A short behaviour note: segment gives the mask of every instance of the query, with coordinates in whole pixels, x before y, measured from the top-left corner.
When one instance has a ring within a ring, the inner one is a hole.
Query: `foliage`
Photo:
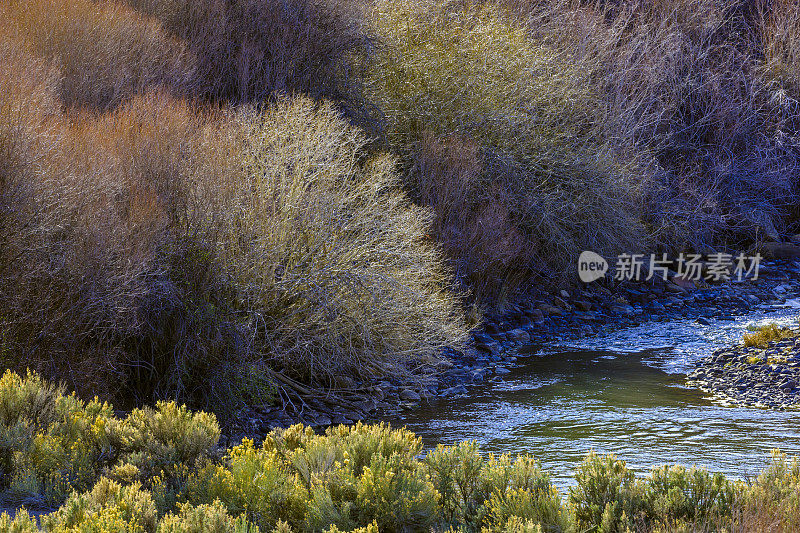
[[[152,409],[138,409],[119,419],[109,404],[82,401],[30,373],[25,378],[7,371],[0,381],[3,474],[0,498],[6,503],[61,507],[35,521],[25,510],[0,516],[0,532],[93,531],[233,533],[313,531],[373,533],[377,531],[474,531],[518,533],[592,531],[710,531],[727,530],[794,531],[800,523],[800,465],[778,453],[757,479],[749,482],[732,481],[703,469],[669,465],[654,468],[649,476],[639,478],[617,458],[590,453],[575,471],[576,482],[565,502],[533,456],[482,456],[474,441],[436,448],[422,457],[422,440],[406,429],[392,429],[386,424],[329,427],[323,435],[301,425],[271,431],[260,447],[248,438],[222,455],[215,450],[220,430],[213,416],[163,402]]]
[[[767,348],[771,342],[794,337],[797,335],[797,331],[784,327],[779,327],[775,322],[757,327],[747,327],[752,333],[743,335],[743,342],[745,346],[750,347]]]
[[[368,78],[368,95],[386,114],[388,143],[404,156],[413,197],[435,210],[434,228],[471,286],[491,299],[507,295],[539,269],[564,267],[583,248],[609,253],[642,240],[643,230],[635,219],[640,177],[635,160],[616,155],[596,132],[595,123],[603,118],[591,86],[590,73],[566,61],[559,51],[541,40],[532,39],[525,25],[490,2],[436,2],[399,0],[375,3],[370,20],[385,46]]]

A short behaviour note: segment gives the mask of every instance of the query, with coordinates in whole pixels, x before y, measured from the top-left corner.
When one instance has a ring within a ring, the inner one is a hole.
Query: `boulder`
[[[768,258],[794,260],[800,259],[800,245],[791,243],[769,242],[762,244],[761,248],[764,256]]]

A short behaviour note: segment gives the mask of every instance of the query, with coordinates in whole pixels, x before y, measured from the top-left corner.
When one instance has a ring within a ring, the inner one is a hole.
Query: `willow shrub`
[[[426,1],[392,0],[375,3],[369,18],[383,45],[367,80],[367,94],[385,114],[387,142],[404,156],[412,195],[423,204],[432,206],[436,214],[434,227],[465,278],[479,295],[495,298],[514,291],[533,274],[556,270],[570,263],[583,248],[609,253],[647,240],[647,234],[636,218],[642,177],[635,157],[621,157],[596,126],[604,116],[592,87],[591,72],[567,61],[561,52],[542,40],[533,39],[526,25],[496,5],[488,2],[439,3]]]
[[[233,294],[230,310],[248,317],[245,327],[253,341],[252,349],[264,354],[271,365],[293,378],[326,384],[342,374],[360,379],[389,374],[400,375],[427,363],[435,363],[438,349],[462,342],[466,330],[451,276],[435,243],[428,238],[429,210],[412,205],[401,190],[394,159],[384,154],[362,157],[368,139],[360,130],[347,124],[332,105],[301,98],[281,100],[264,112],[246,109],[232,114],[222,130],[208,130],[204,145],[207,160],[216,172],[201,172],[193,185],[200,208],[217,226],[213,252]]]
[[[450,290],[452,277],[435,243],[427,237],[428,210],[411,205],[399,188],[394,160],[386,155],[365,156],[366,136],[348,123],[332,105],[304,98],[284,99],[262,108],[208,110],[158,90],[124,98],[114,109],[103,113],[61,110],[58,68],[37,60],[14,26],[2,27],[4,69],[0,74],[0,148],[3,152],[0,226],[0,322],[5,366],[22,372],[28,366],[89,396],[99,394],[130,406],[170,397],[229,417],[244,405],[274,401],[276,371],[307,384],[328,386],[338,374],[365,380],[381,375],[405,376],[437,361],[437,350],[446,345],[458,346],[466,332],[457,296]],[[109,7],[103,1],[95,7],[100,12]]]
[[[25,2],[13,0],[0,7],[0,17],[16,32],[20,46],[53,63],[60,70],[58,93],[65,106],[79,105],[101,110],[109,109],[150,87],[166,87],[178,93],[185,93],[189,90],[196,67],[193,55],[181,42],[166,33],[159,22],[147,17],[120,3],[107,0],[82,0],[67,2],[52,0],[40,0]]]

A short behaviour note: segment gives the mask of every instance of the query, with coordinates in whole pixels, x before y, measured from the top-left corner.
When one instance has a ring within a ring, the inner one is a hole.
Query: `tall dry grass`
[[[113,108],[126,99],[150,87],[159,86],[169,88],[180,94],[189,92],[196,68],[194,57],[181,42],[167,34],[158,22],[142,15],[124,5],[108,0],[81,0],[65,2],[58,0],[38,0],[34,2],[11,0],[0,7],[0,17],[15,30],[20,39],[31,52],[56,64],[60,72],[60,95],[67,106],[79,105],[101,110]]]

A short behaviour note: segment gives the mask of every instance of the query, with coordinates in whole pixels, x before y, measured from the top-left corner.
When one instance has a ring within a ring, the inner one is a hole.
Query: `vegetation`
[[[39,27],[28,19],[32,12],[12,4],[5,14],[15,25],[3,26],[0,108],[0,148],[3,154],[0,181],[0,300],[4,366],[22,371],[29,366],[89,396],[96,394],[131,404],[173,398],[229,416],[245,404],[269,402],[301,382],[329,388],[334,376],[347,375],[360,380],[387,375],[401,376],[434,366],[441,346],[458,346],[466,329],[450,273],[435,243],[427,238],[428,211],[410,204],[401,190],[391,155],[365,153],[366,138],[330,105],[299,96],[277,100],[266,106],[214,109],[175,98],[163,88],[139,94],[122,94],[142,82],[119,85],[114,72],[105,79],[119,91],[74,89],[92,109],[63,107],[75,99],[64,93],[71,80],[50,63],[32,56],[24,36]],[[102,57],[74,60],[81,46],[60,48],[42,36],[42,49],[92,70]],[[133,23],[160,29],[156,24],[115,5]],[[86,15],[63,7],[64,20]],[[78,85],[94,78],[85,72],[75,72]],[[112,9],[103,2],[92,9]]]
[[[302,531],[498,531],[795,531],[800,525],[797,495],[800,484],[800,464],[776,453],[770,466],[751,482],[734,481],[702,469],[667,466],[655,468],[648,477],[638,477],[617,457],[589,454],[575,471],[575,485],[562,495],[532,456],[482,455],[474,442],[438,447],[421,459],[422,441],[411,432],[382,425],[336,426],[319,435],[299,425],[270,433],[260,446],[247,439],[222,454],[218,451],[219,427],[213,415],[194,413],[173,403],[159,403],[156,409],[137,410],[120,419],[109,405],[98,401],[84,402],[30,373],[24,377],[7,371],[0,380],[0,495],[7,504],[59,508],[34,520],[24,509],[0,516],[0,532],[59,531],[205,532]]]
[[[169,399],[215,412],[225,422],[244,406],[276,402],[300,392],[334,388],[339,375],[360,382],[386,377],[409,379],[434,370],[443,347],[459,347],[478,312],[466,319],[464,308],[500,308],[532,283],[563,281],[578,252],[702,251],[709,247],[740,246],[797,229],[800,87],[797,77],[800,12],[795,2],[638,1],[524,0],[451,1],[211,0],[8,0],[0,5],[0,316],[0,356],[4,368],[36,371],[81,393],[130,408]]]
[[[743,342],[745,346],[750,347],[767,348],[771,342],[796,337],[798,333],[797,331],[787,327],[780,327],[775,322],[761,326],[751,326],[747,329],[753,333],[743,335]]]

